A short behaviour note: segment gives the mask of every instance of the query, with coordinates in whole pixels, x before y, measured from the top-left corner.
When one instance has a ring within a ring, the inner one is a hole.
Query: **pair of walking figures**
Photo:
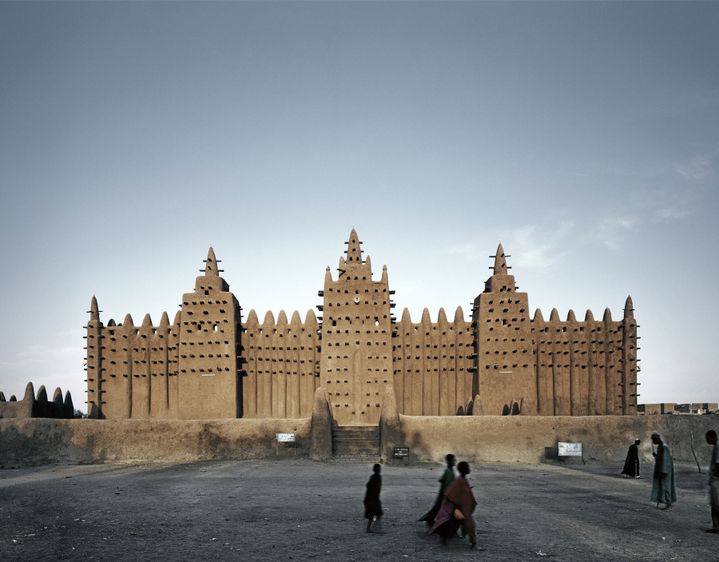
[[[463,461],[456,466],[460,476],[455,477],[454,468],[456,461],[455,455],[450,454],[446,455],[446,468],[439,480],[440,489],[434,504],[430,510],[418,520],[425,522],[428,528],[428,533],[437,533],[445,544],[449,538],[455,537],[460,529],[461,534],[469,539],[471,549],[476,547],[476,523],[473,516],[477,503],[470,484],[467,478],[471,471],[468,463]]]

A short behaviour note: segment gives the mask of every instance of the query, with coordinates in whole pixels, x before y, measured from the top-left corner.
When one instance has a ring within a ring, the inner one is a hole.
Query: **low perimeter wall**
[[[275,457],[308,456],[310,444],[310,419],[224,420],[203,421],[197,420],[101,420],[83,419],[63,420],[34,418],[18,420],[0,420],[0,465],[13,464],[33,464],[62,462],[77,463],[120,460],[179,461],[222,459],[250,459]],[[296,433],[296,446],[275,442],[276,433]]]
[[[537,463],[556,456],[557,441],[582,442],[585,461],[623,462],[629,445],[637,438],[641,439],[640,456],[647,461],[652,460],[650,434],[655,431],[661,434],[678,462],[695,462],[691,448],[692,434],[697,457],[704,468],[708,463],[711,450],[703,438],[708,429],[719,431],[719,415],[583,416],[579,417],[499,416],[420,417],[401,415],[400,420],[401,433],[405,446],[409,447],[411,460],[417,462],[442,462],[447,453],[454,453],[459,459],[480,462],[506,462]]]
[[[0,465],[63,462],[133,461],[183,461],[221,459],[233,460],[299,456],[311,456],[311,419],[252,419],[201,421],[187,420],[97,420],[83,419],[65,420],[35,418],[0,420]],[[588,417],[470,416],[435,417],[400,416],[399,427],[388,446],[409,446],[411,462],[441,462],[448,452],[473,462],[506,462],[539,463],[555,455],[557,441],[581,442],[587,462],[623,462],[628,447],[636,437],[642,439],[641,454],[646,461],[651,461],[650,433],[656,431],[661,432],[678,462],[694,462],[691,447],[692,434],[696,453],[702,466],[707,464],[710,451],[704,440],[704,432],[709,429],[719,430],[719,415],[693,416],[651,415],[647,416],[604,416]],[[289,432],[296,433],[296,449],[283,443],[276,447],[275,434]]]

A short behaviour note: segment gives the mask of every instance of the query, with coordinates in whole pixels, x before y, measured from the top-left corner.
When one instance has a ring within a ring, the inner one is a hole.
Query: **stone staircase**
[[[378,426],[344,426],[332,428],[332,441],[333,459],[336,461],[345,461],[375,463],[380,461],[380,431]]]

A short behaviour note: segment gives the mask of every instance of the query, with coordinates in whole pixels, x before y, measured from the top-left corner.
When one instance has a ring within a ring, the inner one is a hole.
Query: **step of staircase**
[[[341,455],[339,456],[333,456],[330,462],[337,463],[360,464],[364,464],[371,465],[376,463],[380,463],[381,459],[379,455]]]
[[[333,428],[332,433],[333,459],[338,460],[366,462],[377,462],[380,457],[380,436],[379,427],[375,426],[344,426]]]

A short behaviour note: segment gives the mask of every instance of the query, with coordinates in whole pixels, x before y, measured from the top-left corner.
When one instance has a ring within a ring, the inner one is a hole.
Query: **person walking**
[[[431,509],[421,517],[418,521],[425,521],[427,526],[431,528],[434,524],[435,518],[440,509],[446,491],[455,479],[454,467],[456,463],[456,457],[452,454],[447,454],[445,458],[446,460],[446,468],[441,476],[438,480],[440,487],[437,497]]]
[[[627,454],[622,473],[625,477],[640,478],[639,461],[639,457],[638,450],[639,452],[640,439],[636,439],[634,444],[630,445]]]
[[[712,526],[704,532],[719,534],[719,445],[717,442],[717,434],[715,430],[710,430],[705,433],[705,438],[708,444],[712,446],[712,451],[709,469],[709,490],[711,510]]]
[[[656,452],[653,453],[655,460],[651,498],[651,502],[656,502],[658,509],[660,504],[664,504],[663,510],[671,509],[673,503],[677,500],[674,479],[674,470],[673,461],[670,450],[667,444],[663,442],[660,434],[655,432],[651,436],[652,443],[657,447]]]
[[[378,519],[382,517],[383,511],[380,496],[382,484],[381,469],[381,464],[373,464],[373,473],[366,485],[366,491],[364,501],[365,516],[368,520],[366,531],[367,533],[375,532],[373,526]]]
[[[439,534],[442,538],[442,542],[446,543],[447,539],[455,536],[461,525],[463,534],[469,538],[471,548],[476,548],[476,525],[473,515],[477,503],[467,477],[470,473],[470,468],[467,462],[462,461],[457,466],[460,476],[447,489],[439,511],[435,519],[431,532]]]

